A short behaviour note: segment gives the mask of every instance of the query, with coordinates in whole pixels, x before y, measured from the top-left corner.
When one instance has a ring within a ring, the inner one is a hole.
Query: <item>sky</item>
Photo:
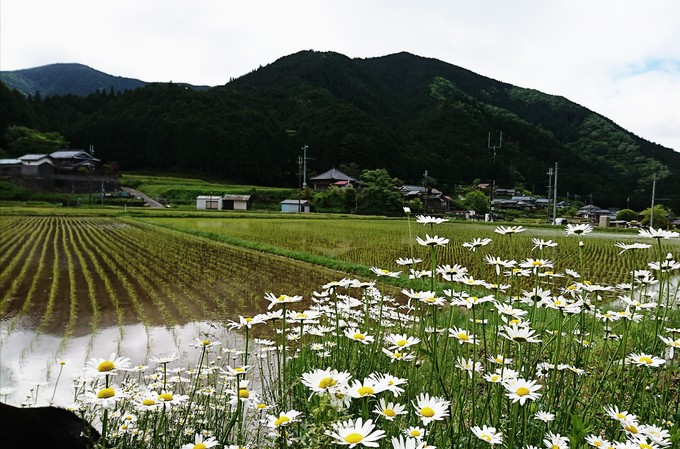
[[[161,82],[185,82],[197,85],[220,85],[285,56],[302,50],[333,51],[354,58],[378,57],[403,51],[440,60],[504,82],[562,96],[604,116],[639,136],[680,152],[680,0],[390,0],[96,0],[0,0],[0,70],[17,70],[55,63],[80,63],[112,75]]]

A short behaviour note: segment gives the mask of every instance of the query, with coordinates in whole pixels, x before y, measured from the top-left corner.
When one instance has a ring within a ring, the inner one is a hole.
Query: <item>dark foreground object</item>
[[[38,447],[48,449],[91,449],[100,436],[97,430],[73,413],[64,409],[53,407],[18,408],[0,402],[0,443],[4,447],[10,448],[27,447]]]

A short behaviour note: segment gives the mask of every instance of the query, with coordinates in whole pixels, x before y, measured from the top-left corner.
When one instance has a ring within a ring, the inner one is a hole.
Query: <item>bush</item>
[[[630,222],[631,221],[637,220],[638,216],[638,214],[634,211],[630,209],[621,209],[616,215],[616,220],[621,220]]]

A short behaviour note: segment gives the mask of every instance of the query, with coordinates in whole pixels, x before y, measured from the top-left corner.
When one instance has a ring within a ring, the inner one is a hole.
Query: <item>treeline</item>
[[[651,191],[651,180],[656,172],[658,190],[667,193],[680,192],[680,154],[632,135],[607,119],[565,99],[495,81],[449,64],[404,53],[369,59],[351,59],[335,53],[309,52],[293,54],[219,87],[201,91],[170,83],[152,84],[124,93],[102,90],[85,97],[71,95],[27,98],[0,86],[0,126],[18,125],[61,133],[73,148],[96,148],[97,156],[120,164],[123,170],[183,171],[218,177],[238,183],[279,186],[297,186],[302,145],[309,145],[307,166],[311,175],[338,166],[357,178],[363,169],[384,168],[408,184],[420,184],[427,169],[429,184],[443,190],[478,179],[506,187],[520,186],[538,194],[546,194],[549,168],[559,163],[561,192],[597,198],[603,206],[646,204]],[[488,144],[497,144],[502,131],[504,140],[494,155]],[[7,151],[10,145],[3,131],[0,146]]]

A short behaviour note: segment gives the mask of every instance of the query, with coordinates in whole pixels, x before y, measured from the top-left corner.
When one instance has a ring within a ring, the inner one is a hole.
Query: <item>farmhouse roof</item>
[[[355,181],[355,179],[335,168],[333,168],[316,176],[309,178],[313,181],[332,180],[342,180]]]
[[[21,165],[21,160],[19,159],[0,159],[0,165]]]
[[[36,161],[45,158],[49,158],[50,156],[46,154],[26,154],[18,158],[22,161]]]
[[[77,159],[86,160],[99,161],[99,159],[92,157],[90,154],[83,150],[60,150],[50,154],[51,157],[55,159]]]

